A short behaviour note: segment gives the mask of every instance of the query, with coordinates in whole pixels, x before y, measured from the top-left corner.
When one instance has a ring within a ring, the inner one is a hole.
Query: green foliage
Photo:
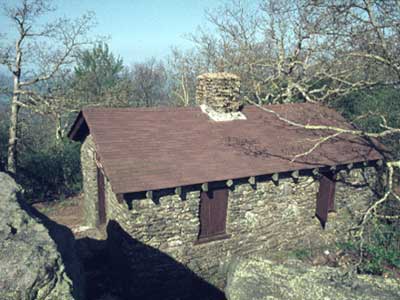
[[[357,92],[350,95],[344,98],[339,99],[335,104],[336,108],[342,111],[343,114],[350,119],[370,112],[384,115],[387,119],[390,126],[400,126],[400,121],[399,117],[400,109],[400,90],[393,88],[381,88],[376,90]],[[379,117],[374,117],[361,120],[357,123],[364,129],[377,132],[380,129],[379,124],[381,121]]]
[[[398,128],[400,127],[400,91],[395,88],[382,88],[374,90],[354,93],[344,98],[338,99],[334,104],[335,108],[339,110],[347,119],[352,120],[357,127],[370,132],[380,132],[384,130],[381,125],[383,122],[381,115],[386,118],[388,126]],[[385,221],[387,220],[373,218],[368,227],[365,233],[363,250],[364,254],[359,270],[364,273],[382,274],[387,267],[391,267],[400,268],[400,221]],[[400,158],[400,140],[399,136],[389,136],[381,140],[390,150],[394,158]],[[398,201],[392,201],[389,199],[384,205],[380,207],[379,213],[383,215],[398,215],[399,207]],[[351,252],[357,252],[359,244],[355,243],[340,244],[341,248]],[[360,116],[369,114],[366,118],[358,118]]]
[[[24,188],[27,198],[34,202],[69,196],[80,191],[82,178],[80,169],[79,148],[79,143],[74,143],[68,140],[64,140],[58,143],[55,143],[47,147],[45,146],[41,149],[37,151],[31,151],[22,153],[19,158],[19,170],[17,180]]]
[[[75,68],[75,74],[78,80],[84,80],[88,84],[93,84],[95,89],[105,89],[115,85],[118,79],[118,75],[123,69],[123,62],[121,58],[117,58],[110,52],[107,44],[100,43],[91,50],[86,50],[80,53],[80,54],[77,58],[77,65]]]
[[[380,275],[387,270],[394,268],[400,269],[400,224],[396,223],[384,223],[376,220],[370,226],[364,238],[363,249],[363,256],[359,268],[359,272],[371,274]],[[353,255],[357,255],[360,248],[360,241],[346,241],[348,242],[338,244],[339,248]]]
[[[338,242],[337,245],[338,248],[344,250],[348,252],[354,253],[358,251],[358,248],[355,242],[351,241],[346,241],[344,242]]]
[[[74,70],[73,89],[75,90],[76,96],[80,98],[84,104],[98,103],[103,102],[114,93],[121,93],[122,86],[127,87],[123,84],[124,70],[123,60],[119,57],[115,57],[114,55],[109,49],[108,45],[104,43],[100,43],[93,48],[94,49],[82,51],[77,58],[77,64]]]
[[[388,126],[400,128],[400,90],[393,88],[380,88],[380,89],[358,92],[339,99],[332,105],[348,119],[352,121],[354,120],[354,124],[360,128],[372,132],[380,132],[384,130],[380,125],[383,121],[379,115],[385,116]],[[390,136],[390,137],[383,139],[382,142],[391,149],[395,157],[400,157],[400,138],[395,136]],[[355,119],[358,117],[367,114],[371,114],[365,118]]]
[[[399,233],[400,225],[395,222],[389,222],[385,223],[375,220],[369,233],[365,245],[364,250],[366,254],[365,257],[362,271],[375,274],[381,274],[384,270],[385,266],[400,268],[400,231]]]
[[[310,259],[313,255],[312,250],[310,249],[300,248],[302,249],[296,249],[291,252],[293,253],[290,253],[290,256],[292,256],[297,259],[302,260],[306,260]]]
[[[37,201],[58,199],[78,193],[81,189],[81,183],[82,179],[80,167],[80,144],[72,142],[66,139],[61,141],[55,139],[53,118],[41,116],[32,113],[22,112],[20,117],[21,121],[20,133],[22,138],[18,147],[18,172],[16,177],[17,181],[24,189],[27,200],[32,202]],[[4,171],[6,166],[7,154],[8,128],[8,116],[6,110],[0,110],[0,171]]]

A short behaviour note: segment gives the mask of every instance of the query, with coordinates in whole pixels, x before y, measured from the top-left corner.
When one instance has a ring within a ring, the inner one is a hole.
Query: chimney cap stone
[[[208,115],[213,121],[225,121],[245,119],[245,116],[240,111],[241,107],[240,94],[240,77],[234,74],[225,72],[221,72],[217,73],[207,73],[197,76],[196,99],[201,106],[202,111]]]
[[[198,76],[196,77],[199,79],[208,79],[206,78],[213,79],[233,79],[240,80],[240,77],[237,75],[232,73],[224,72],[219,72],[215,73],[205,73]]]

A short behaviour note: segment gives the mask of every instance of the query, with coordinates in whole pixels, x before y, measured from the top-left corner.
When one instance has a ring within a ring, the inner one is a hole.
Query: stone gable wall
[[[85,221],[85,225],[91,227],[96,227],[99,221],[98,214],[98,203],[97,201],[98,197],[97,182],[97,168],[95,160],[95,147],[92,136],[89,135],[82,144],[81,149],[81,167],[83,178],[84,204]]]

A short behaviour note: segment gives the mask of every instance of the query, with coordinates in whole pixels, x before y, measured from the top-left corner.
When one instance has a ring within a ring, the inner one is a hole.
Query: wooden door
[[[100,169],[98,167],[97,170],[97,174],[98,194],[98,209],[99,225],[107,223],[106,222],[106,212],[105,193],[105,181],[104,176]]]
[[[323,228],[324,228],[327,221],[328,216],[328,212],[334,211],[334,200],[335,194],[336,180],[335,175],[331,172],[327,173],[324,173],[320,179],[320,184],[318,193],[317,198],[316,211],[316,215],[320,221]]]
[[[201,193],[200,206],[200,233],[199,237],[202,238],[219,235],[221,234],[225,234],[226,230],[226,222],[228,199],[228,189],[216,189],[211,191]]]

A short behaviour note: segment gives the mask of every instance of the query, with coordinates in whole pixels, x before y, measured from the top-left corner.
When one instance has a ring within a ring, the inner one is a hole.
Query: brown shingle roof
[[[306,150],[313,145],[313,140],[321,136],[321,132],[306,130],[292,126],[278,119],[272,114],[263,111],[253,106],[247,106],[242,111],[248,119],[225,122],[213,122],[198,108],[163,108],[141,109],[127,108],[123,109],[101,108],[85,108],[79,117],[87,122],[80,122],[78,118],[70,133],[71,138],[76,140],[83,139],[88,129],[93,137],[102,165],[115,193],[124,193],[166,188],[260,175],[303,169],[309,169],[324,165],[328,166],[380,159],[381,155],[370,147],[364,139],[343,135],[320,146],[310,155],[291,162],[293,156]],[[351,126],[336,112],[320,105],[305,103],[267,106],[288,119],[303,123],[330,125],[345,127]]]

